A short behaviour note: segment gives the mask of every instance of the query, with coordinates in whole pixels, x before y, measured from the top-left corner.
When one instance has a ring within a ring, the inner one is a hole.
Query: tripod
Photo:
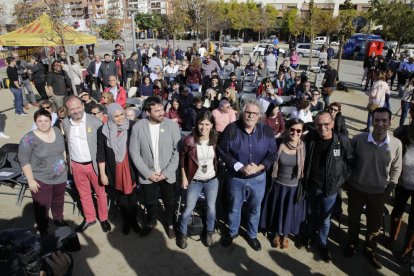
[[[257,56],[254,62],[256,65],[257,60],[264,61],[264,58],[260,51],[259,51]]]
[[[409,105],[408,110],[405,112],[407,113],[406,115],[407,117],[408,111],[410,108],[410,106],[414,104],[412,101],[414,94],[414,90],[401,105],[401,106],[393,116],[391,120],[392,121],[398,114],[401,110],[401,116],[400,114],[401,119],[399,120],[402,120],[403,116],[403,109],[408,102]],[[404,120],[405,122],[405,117]]]

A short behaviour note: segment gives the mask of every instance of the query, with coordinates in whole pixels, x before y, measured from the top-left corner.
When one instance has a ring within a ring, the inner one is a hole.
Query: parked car
[[[309,57],[310,55],[310,50],[311,44],[309,43],[298,43],[296,46],[296,50],[297,54],[301,57]],[[313,54],[312,56],[314,57],[318,57],[320,52],[320,50],[317,45],[314,45]]]
[[[231,55],[233,52],[238,51],[241,53],[239,54],[243,54],[243,48],[240,46],[236,46],[227,42],[223,42],[222,44],[221,42],[221,46],[224,54]],[[217,48],[219,44],[220,43],[216,43],[215,45],[215,49],[217,49]]]
[[[328,42],[327,37],[325,36],[319,36],[315,38],[313,42],[313,43],[318,45],[319,46],[320,46]]]
[[[272,35],[268,37],[269,38],[263,39],[259,42],[265,43],[269,43],[273,44],[273,40],[277,37],[276,35]]]
[[[273,47],[273,44],[267,43],[258,43],[260,44],[256,44],[253,49],[253,54],[254,56],[259,54],[259,53],[263,56],[265,54],[265,50],[269,48],[269,47]],[[284,54],[285,52],[285,50],[281,48],[279,48],[279,54]]]

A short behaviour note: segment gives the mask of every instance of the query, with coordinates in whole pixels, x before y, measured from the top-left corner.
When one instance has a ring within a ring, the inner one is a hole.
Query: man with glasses
[[[228,227],[228,231],[227,235],[223,236],[221,243],[224,247],[228,247],[238,235],[241,218],[241,211],[244,201],[249,206],[247,214],[247,243],[256,251],[261,251],[261,244],[257,238],[259,221],[261,209],[261,203],[264,196],[266,184],[266,171],[271,167],[275,161],[276,151],[276,144],[271,128],[260,122],[260,108],[259,104],[253,101],[247,101],[244,107],[241,119],[228,125],[224,130],[221,136],[221,140],[218,149],[222,161],[226,164],[228,176],[228,202],[229,208]]]
[[[304,182],[307,193],[307,228],[303,238],[304,245],[309,248],[311,240],[318,242],[318,251],[322,260],[328,262],[333,259],[328,248],[328,238],[330,226],[330,219],[332,211],[338,191],[348,178],[348,169],[353,157],[353,153],[350,141],[347,137],[333,132],[334,120],[328,112],[324,111],[317,114],[314,121],[316,130],[312,130],[305,136],[306,154],[304,176]]]
[[[367,222],[367,231],[365,235],[365,253],[370,262],[375,268],[380,269],[382,265],[375,252],[385,209],[385,203],[398,182],[402,169],[402,145],[400,140],[388,134],[388,129],[391,124],[391,111],[386,108],[378,108],[373,111],[373,129],[372,133],[362,133],[353,137],[352,142],[355,156],[352,171],[348,193],[348,217],[349,221],[348,238],[348,244],[345,250],[345,255],[350,258],[356,254],[360,228],[360,218],[364,208]]]
[[[103,124],[98,119],[84,112],[84,105],[80,98],[76,96],[69,96],[66,100],[65,104],[67,108],[69,117],[65,118],[62,123],[64,132],[66,134],[69,156],[69,163],[76,187],[79,193],[84,215],[84,220],[76,229],[77,232],[82,232],[96,223],[96,211],[92,194],[92,186],[96,196],[97,208],[99,218],[103,232],[107,232],[111,230],[111,226],[108,221],[108,216],[107,195],[104,186],[100,184],[98,176],[98,166],[96,157],[97,151],[97,130]]]

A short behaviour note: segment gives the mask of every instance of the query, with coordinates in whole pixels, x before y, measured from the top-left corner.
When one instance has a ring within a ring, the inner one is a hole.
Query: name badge
[[[333,152],[334,157],[339,157],[341,155],[340,150],[341,149],[334,149]]]

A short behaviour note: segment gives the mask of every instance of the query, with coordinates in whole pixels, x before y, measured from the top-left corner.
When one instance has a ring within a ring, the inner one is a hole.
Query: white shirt
[[[70,157],[73,161],[81,163],[88,162],[92,161],[90,150],[88,145],[87,136],[91,130],[86,128],[86,113],[84,112],[83,116],[80,122],[74,122],[71,118],[70,121],[71,125],[70,132],[70,136],[68,140]]]
[[[378,145],[375,141],[373,137],[372,133],[369,133],[367,141],[368,143],[372,143],[378,147],[380,147],[386,144],[389,145],[390,141],[388,134],[387,135],[385,139],[381,142]]]
[[[115,100],[117,99],[118,89],[116,85],[115,87],[111,87],[110,90],[111,94],[112,93]]]
[[[100,65],[101,67],[102,62],[97,63],[96,61],[95,64],[95,76],[98,77],[99,71]]]
[[[159,140],[160,124],[153,124],[149,123],[150,135],[151,136],[152,148],[154,163],[154,169],[156,173],[160,173],[161,171],[160,165],[159,162]]]
[[[296,118],[299,118],[300,119],[305,123],[313,122],[312,113],[311,111],[306,111],[306,112],[303,110],[299,110],[298,114]]]
[[[200,141],[200,144],[197,144],[197,151],[198,169],[195,174],[193,178],[194,179],[201,180],[205,180],[213,178],[216,174],[215,175],[214,162],[214,150],[213,146],[209,146],[207,141]],[[203,170],[203,166],[208,166],[204,169],[204,173]]]

